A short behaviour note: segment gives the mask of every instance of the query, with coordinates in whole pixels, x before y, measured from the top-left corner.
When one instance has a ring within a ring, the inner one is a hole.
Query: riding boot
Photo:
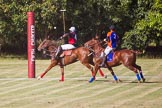
[[[105,55],[102,59],[102,63],[99,65],[102,67],[104,67],[106,58],[106,57]]]
[[[104,67],[106,58],[106,56],[103,52],[102,61],[102,63],[98,66]]]
[[[57,49],[57,50],[55,54],[55,59],[59,59],[60,53],[61,55],[62,49],[60,45]]]

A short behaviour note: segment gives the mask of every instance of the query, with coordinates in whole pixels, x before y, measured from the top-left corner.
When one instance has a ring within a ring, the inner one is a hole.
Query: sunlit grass
[[[42,80],[37,80],[36,78],[32,79],[28,78],[28,61],[24,59],[17,59],[0,59],[0,102],[1,100],[0,107],[3,108],[23,108],[28,108],[32,107],[37,108],[43,108],[47,107],[51,108],[55,107],[56,108],[102,108],[136,108],[136,105],[141,106],[140,108],[159,108],[162,104],[158,101],[162,99],[161,93],[162,93],[162,76],[162,69],[161,71],[162,63],[162,59],[137,59],[137,63],[142,67],[144,75],[146,76],[146,83],[138,84],[134,72],[133,72],[121,65],[113,68],[116,75],[124,82],[118,83],[114,83],[113,78],[110,73],[107,69],[102,68],[104,74],[108,75],[107,79],[101,77],[97,73],[97,79],[92,84],[88,83],[88,81],[91,76],[91,72],[84,66],[78,62],[72,64],[65,67],[65,82],[59,82],[61,74],[59,66],[53,68],[46,74]],[[36,66],[36,77],[40,75],[47,68],[50,63],[50,60],[36,60],[35,64]],[[79,79],[73,79],[77,77]]]

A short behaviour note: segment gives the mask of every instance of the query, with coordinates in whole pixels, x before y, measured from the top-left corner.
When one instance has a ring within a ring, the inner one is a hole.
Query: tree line
[[[36,42],[38,46],[38,44],[41,39],[44,39],[45,35],[52,34],[53,39],[58,39],[63,33],[63,19],[62,12],[59,10],[66,9],[65,15],[65,19],[66,31],[67,33],[70,26],[75,26],[77,30],[79,42],[78,44],[81,45],[88,40],[95,36],[97,32],[101,37],[101,39],[105,38],[108,31],[109,26],[113,24],[116,28],[116,31],[120,38],[120,47],[123,48],[142,50],[144,50],[151,44],[156,46],[160,46],[162,38],[162,0],[17,0],[1,0],[0,7],[0,40],[1,52],[8,53],[18,53],[25,54],[27,51],[27,12],[32,11],[35,13]]]

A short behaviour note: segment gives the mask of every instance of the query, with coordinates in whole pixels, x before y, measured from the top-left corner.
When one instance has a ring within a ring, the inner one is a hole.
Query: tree
[[[73,0],[68,0],[66,7],[67,9],[67,20],[71,23],[69,24],[75,25],[78,29],[80,34],[79,38],[80,37],[82,43],[91,38],[95,36],[96,33],[99,33],[101,36],[103,32],[103,37],[105,37],[109,27],[112,24],[116,25],[117,30],[118,34],[122,37],[122,36],[127,28],[126,29],[128,23],[127,22],[124,26],[123,21],[125,24],[125,18],[129,18],[127,10],[129,8],[127,7],[128,3],[124,3],[124,1],[118,0],[83,0],[77,0],[79,1]],[[87,39],[84,38],[86,37]],[[124,27],[124,31],[123,29]]]
[[[145,1],[141,0],[33,0],[23,0],[19,1],[15,0],[3,0],[0,4],[0,44],[2,44],[2,48],[6,52],[16,52],[18,51],[22,53],[26,53],[27,43],[27,11],[34,11],[35,15],[36,35],[36,42],[45,37],[45,35],[52,34],[54,39],[58,39],[63,33],[62,14],[60,11],[62,9],[66,9],[65,15],[66,27],[66,31],[67,33],[70,26],[75,26],[78,31],[79,44],[83,44],[86,41],[93,37],[97,33],[103,36],[100,38],[105,38],[109,26],[113,23],[116,27],[117,33],[122,41],[121,46],[125,48],[132,49],[139,49],[143,50],[152,42],[156,43],[157,46],[162,38],[162,5],[161,0],[149,0]],[[53,27],[57,27],[57,30],[53,29]]]
[[[61,2],[57,0],[53,1],[49,0],[46,1],[42,0],[30,1],[32,0],[24,0],[20,1],[14,0],[3,0],[1,4],[0,5],[0,12],[1,14],[0,19],[1,23],[0,30],[0,38],[2,43],[2,48],[5,49],[5,52],[9,52],[13,53],[22,52],[22,53],[26,52],[27,40],[27,12],[30,11],[34,11],[35,13],[35,17],[36,23],[35,21],[36,29],[36,38],[39,39],[42,37],[44,37],[45,33],[53,29],[53,26],[59,24],[60,14],[62,14],[58,12],[58,9],[60,9],[62,5],[59,5],[64,3],[64,1]]]
[[[150,0],[150,2],[146,1],[139,1],[137,5],[137,9],[135,9],[135,16],[136,18],[134,27],[128,32],[126,32],[124,37],[123,38],[123,47],[126,47],[130,49],[136,49],[145,50],[148,45],[153,42],[158,46],[159,46],[159,43],[162,38],[162,10],[162,5],[160,0]]]

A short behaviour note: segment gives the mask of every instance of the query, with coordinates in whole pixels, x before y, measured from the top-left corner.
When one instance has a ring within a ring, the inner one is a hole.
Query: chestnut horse
[[[138,81],[139,83],[142,77],[143,82],[145,82],[145,79],[142,73],[142,71],[141,66],[137,65],[136,62],[136,54],[140,54],[140,52],[132,50],[124,49],[115,51],[114,52],[113,60],[111,62],[105,61],[105,65],[104,67],[108,68],[108,69],[111,73],[114,78],[114,79],[116,82],[120,81],[115,74],[112,68],[113,67],[123,64],[124,66],[133,71],[136,75]],[[100,65],[102,61],[102,58],[100,56],[102,51],[104,51],[104,48],[102,48],[101,43],[102,41],[93,38],[93,39],[90,40],[83,45],[89,48],[94,50],[94,56],[95,54],[94,60],[95,58],[94,62],[95,60],[94,72],[93,76],[89,81],[90,83],[93,82],[98,69],[100,68]],[[138,72],[139,70],[139,74]]]
[[[48,39],[44,39],[38,47],[38,51],[44,50],[43,51],[49,52],[49,56],[51,56],[51,63],[48,67],[38,78],[39,79],[43,78],[44,75],[53,67],[57,65],[59,65],[61,70],[61,80],[59,81],[64,81],[64,66],[75,62],[79,60],[80,62],[90,70],[91,70],[91,71],[93,75],[93,67],[90,65],[94,65],[92,55],[90,55],[91,51],[88,51],[90,50],[84,47],[79,47],[71,50],[71,54],[69,55],[65,55],[59,59],[55,59],[55,56],[54,58],[58,45],[54,41],[47,38]],[[103,72],[99,69],[100,74],[103,78],[104,76]]]

